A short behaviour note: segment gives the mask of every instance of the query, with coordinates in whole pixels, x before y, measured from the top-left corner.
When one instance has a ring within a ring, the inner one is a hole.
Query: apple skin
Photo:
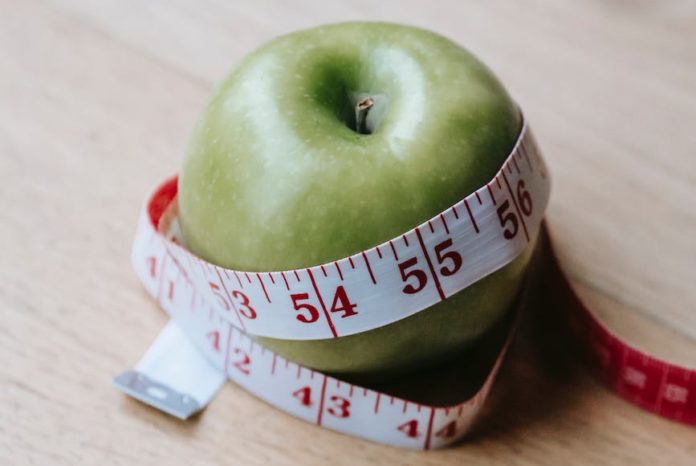
[[[385,23],[342,23],[301,31],[275,39],[248,55],[217,89],[194,130],[179,181],[180,216],[187,245],[193,253],[220,266],[248,271],[279,271],[322,264],[359,252],[395,237],[443,211],[490,180],[508,156],[521,130],[521,118],[515,105],[491,71],[466,50],[442,36],[417,28]],[[444,301],[412,317],[367,332],[331,340],[296,341],[258,338],[266,347],[301,364],[348,378],[378,378],[417,368],[465,348],[487,331],[511,306],[519,290],[532,248],[508,265]],[[375,107],[367,114],[371,134],[359,134],[355,128],[354,106],[364,96],[375,96]]]

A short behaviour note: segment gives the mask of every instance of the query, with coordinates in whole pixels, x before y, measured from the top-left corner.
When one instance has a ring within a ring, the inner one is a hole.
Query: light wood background
[[[185,424],[124,397],[110,386],[111,377],[136,361],[166,320],[141,288],[129,265],[129,250],[141,201],[151,186],[177,170],[191,126],[213,86],[247,52],[275,35],[320,23],[356,19],[403,21],[434,29],[462,43],[489,63],[524,107],[552,169],[555,187],[548,217],[565,266],[584,295],[615,330],[662,356],[696,365],[696,2],[688,0],[486,1],[293,1],[186,1],[0,0],[0,394],[0,464],[143,464],[520,464],[696,464],[696,430],[649,414],[618,399],[579,369],[555,367],[524,338],[518,340],[494,390],[488,414],[473,438],[449,450],[425,453],[404,451],[351,438],[290,418],[229,383],[205,414]]]

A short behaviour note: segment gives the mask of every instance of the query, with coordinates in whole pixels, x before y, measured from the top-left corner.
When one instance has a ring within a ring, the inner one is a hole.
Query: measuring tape
[[[140,220],[133,251],[133,264],[144,286],[172,319],[134,369],[115,377],[114,384],[129,395],[183,419],[204,408],[228,378],[269,403],[297,417],[337,431],[388,444],[424,450],[448,445],[465,435],[479,414],[513,335],[514,323],[503,324],[505,335],[478,389],[470,398],[453,406],[426,405],[380,391],[355,385],[293,363],[261,346],[252,336],[299,340],[328,339],[364,332],[407,318],[458,292],[516,259],[543,229],[543,217],[550,193],[550,178],[526,121],[511,153],[492,181],[435,217],[392,240],[337,261],[303,269],[260,273],[225,269],[198,258],[184,247],[176,203],[177,179],[173,178],[160,185],[148,200]],[[662,361],[628,345],[604,327],[574,294],[567,280],[554,261],[551,282],[545,283],[562,302],[570,327],[594,371],[623,397],[647,409],[675,420],[696,425],[696,371]]]

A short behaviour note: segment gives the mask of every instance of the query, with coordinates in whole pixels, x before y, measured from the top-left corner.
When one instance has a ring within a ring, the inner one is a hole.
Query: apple
[[[521,117],[513,101],[491,71],[470,53],[445,37],[414,27],[393,24],[356,22],[323,26],[286,35],[269,42],[245,58],[215,92],[195,127],[179,180],[180,217],[187,246],[193,253],[220,266],[248,271],[277,271],[323,264],[364,250],[397,236],[441,212],[490,180],[510,153],[521,129]],[[442,302],[407,319],[363,333],[329,340],[293,341],[258,337],[266,347],[299,363],[346,378],[378,378],[415,369],[465,349],[485,333],[514,304],[532,247],[510,264]]]

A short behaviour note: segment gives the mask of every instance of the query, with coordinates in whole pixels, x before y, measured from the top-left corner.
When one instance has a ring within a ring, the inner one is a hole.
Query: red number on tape
[[[443,276],[450,276],[455,274],[461,268],[463,261],[461,255],[455,251],[444,251],[453,245],[453,239],[448,239],[435,246],[434,250],[435,252],[438,263],[443,266],[441,267],[440,272]],[[449,268],[443,265],[448,258],[451,262],[451,267]]]
[[[334,404],[335,406],[328,408],[328,412],[334,416],[341,418],[346,418],[350,416],[349,408],[351,404],[349,400],[339,396],[331,396],[330,399]]]
[[[298,399],[303,406],[309,407],[312,405],[311,398],[311,389],[308,385],[304,387],[299,389],[292,393],[292,396]]]
[[[450,438],[454,436],[456,432],[456,428],[457,424],[455,419],[446,425],[435,433],[435,436],[442,438]]]
[[[296,317],[300,322],[307,323],[311,323],[316,322],[319,318],[319,313],[316,307],[310,304],[306,303],[301,303],[300,301],[309,299],[309,293],[299,293],[290,295],[294,309],[300,313]],[[302,313],[303,309],[307,311],[307,313]]]
[[[156,273],[156,268],[157,258],[155,257],[150,257],[146,259],[146,262],[149,263],[149,268],[150,276],[155,279]]]
[[[408,437],[413,438],[417,438],[420,434],[418,430],[418,420],[413,419],[397,427],[397,431],[398,430],[402,432]]]
[[[417,258],[413,257],[398,264],[399,269],[402,279],[406,284],[403,289],[403,292],[407,294],[413,294],[417,293],[423,289],[427,283],[427,276],[424,270],[419,269],[415,269],[408,271],[407,270],[417,264]],[[410,277],[414,277],[417,283],[416,286],[408,281]]]
[[[234,354],[241,355],[241,359],[233,362],[233,366],[241,372],[246,375],[250,375],[250,367],[251,359],[249,355],[240,348],[234,348]]]
[[[512,239],[517,235],[519,228],[519,220],[517,215],[512,211],[508,211],[510,207],[510,200],[506,200],[498,207],[497,212],[501,227],[504,227],[504,237],[507,239]],[[526,189],[526,185],[524,180],[519,180],[516,190],[517,203],[518,203],[520,212],[526,216],[532,215],[533,205],[531,195]],[[509,224],[508,228],[505,224]]]
[[[497,209],[497,213],[500,221],[500,225],[504,228],[504,237],[507,239],[511,239],[515,237],[519,229],[519,222],[517,216],[514,212],[508,212],[510,205],[509,200],[505,200]],[[509,223],[511,225],[508,227],[504,226]]]
[[[351,316],[359,314],[354,310],[358,305],[351,303],[343,286],[338,286],[334,298],[331,308],[331,312],[343,312],[342,318],[350,317]]]
[[[229,311],[230,309],[230,305],[228,301],[222,293],[221,293],[219,285],[213,282],[209,282],[209,285],[212,292],[216,297],[222,304],[225,310]]]
[[[240,291],[235,290],[231,293],[233,297],[238,299],[240,306],[239,313],[248,319],[255,319],[257,316],[256,311],[250,305],[249,298],[245,294]]]
[[[525,189],[526,186],[524,180],[519,180],[517,187],[517,196],[520,209],[524,215],[528,216],[531,215],[533,207],[532,200],[530,193]]]
[[[217,352],[221,351],[220,350],[220,335],[219,331],[211,331],[207,335],[211,342],[213,349]]]

